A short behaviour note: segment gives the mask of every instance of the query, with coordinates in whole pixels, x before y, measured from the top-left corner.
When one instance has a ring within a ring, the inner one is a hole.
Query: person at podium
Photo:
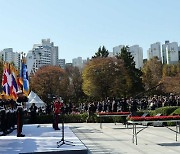
[[[59,114],[63,113],[62,112],[63,104],[62,100],[61,102],[59,98],[55,98],[57,99],[54,101],[54,115],[53,128],[56,130],[60,130],[58,126],[59,118]]]

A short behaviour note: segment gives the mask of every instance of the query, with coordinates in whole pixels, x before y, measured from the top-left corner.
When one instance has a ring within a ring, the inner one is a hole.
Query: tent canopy
[[[26,107],[29,108],[30,108],[30,107],[34,102],[37,107],[41,107],[45,106],[45,103],[41,100],[37,94],[32,91],[31,91],[28,97],[28,102],[26,103]]]

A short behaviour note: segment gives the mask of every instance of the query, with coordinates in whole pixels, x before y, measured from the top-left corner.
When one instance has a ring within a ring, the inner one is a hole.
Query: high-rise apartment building
[[[84,68],[83,67],[83,62],[82,57],[79,57],[72,59],[72,64],[74,67],[78,67],[80,69]]]
[[[125,46],[123,45],[118,45],[120,46],[113,47],[113,54],[114,56],[120,53],[121,53],[121,49]]]
[[[143,67],[143,51],[142,47],[139,47],[139,45],[134,45],[129,47],[129,51],[134,58],[135,63],[135,67],[139,69]]]
[[[42,39],[42,43],[40,44],[34,44],[33,49],[29,51],[26,57],[27,59],[27,63],[28,73],[34,73],[41,67],[47,65],[58,65],[58,47],[53,45],[55,44],[52,42],[50,42],[50,39]]]
[[[162,50],[161,54],[162,62],[163,64],[167,64],[167,58],[166,54],[168,50],[168,47],[169,41],[165,41],[165,44],[162,44]]]
[[[65,67],[65,59],[58,59],[58,64],[63,70]]]
[[[162,55],[161,53],[162,57],[162,63],[165,64],[176,64],[179,60],[179,51],[178,44],[179,43],[175,42],[170,43],[169,41],[165,41],[165,44],[162,45]]]
[[[20,69],[20,53],[16,52],[13,52],[13,48],[5,48],[7,49],[3,49],[0,53],[0,56],[3,61],[10,63],[14,63],[15,67],[18,69]]]
[[[113,52],[109,52],[108,58],[109,57],[114,57],[116,54],[114,56]]]
[[[134,58],[135,63],[135,67],[139,69],[143,67],[143,51],[142,47],[139,47],[139,45],[134,45],[129,47],[129,51]],[[114,56],[120,53],[121,53],[121,49],[125,46],[124,45],[120,45],[113,48],[113,54]]]
[[[162,60],[161,55],[161,43],[160,42],[156,42],[156,43],[151,44],[151,46],[149,50],[148,49],[148,53],[147,56],[148,54],[148,59],[152,59],[154,57],[158,57],[159,60]]]
[[[167,60],[167,64],[174,64],[178,63],[179,59],[179,55],[177,54],[179,54],[178,47],[178,43],[176,42],[171,42],[173,43],[169,43],[167,52],[166,53]]]

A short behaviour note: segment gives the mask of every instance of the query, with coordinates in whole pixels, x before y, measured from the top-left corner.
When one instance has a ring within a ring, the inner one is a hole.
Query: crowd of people
[[[4,132],[0,135],[5,135],[15,129],[15,125],[17,125],[17,136],[23,137],[22,131],[23,121],[23,114],[28,114],[30,118],[30,123],[37,123],[37,118],[36,120],[37,115],[46,114],[54,114],[53,128],[58,131],[58,115],[64,113],[62,114],[81,113],[88,113],[89,115],[93,115],[98,112],[131,112],[132,115],[136,115],[137,110],[154,110],[157,108],[167,106],[180,106],[180,96],[174,95],[172,93],[168,96],[159,96],[155,95],[152,97],[144,97],[137,99],[132,98],[126,99],[125,98],[117,99],[108,98],[102,101],[98,101],[90,102],[83,103],[77,106],[69,101],[68,103],[63,103],[63,100],[59,100],[59,98],[54,99],[54,101],[48,104],[44,107],[37,107],[34,102],[29,109],[27,109],[23,108],[22,103],[17,103],[20,102],[25,102],[28,100],[22,100],[22,98],[16,102],[11,99],[12,100],[7,100],[2,97],[0,101],[0,132]]]
[[[159,96],[155,95],[152,97],[145,97],[138,99],[131,98],[127,99],[124,98],[120,99],[107,99],[102,101],[87,103],[83,103],[81,107],[81,110],[84,112],[88,112],[88,110],[90,110],[96,112],[116,112],[121,111],[123,112],[128,111],[132,112],[140,110],[155,110],[156,108],[168,106],[180,106],[180,96],[176,96],[172,94],[171,93],[169,97],[165,96]]]

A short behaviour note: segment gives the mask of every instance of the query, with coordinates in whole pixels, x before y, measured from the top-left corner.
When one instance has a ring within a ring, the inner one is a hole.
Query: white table
[[[139,124],[147,123],[158,122],[175,122],[176,126],[175,127],[176,129],[174,130],[168,127],[165,127],[172,131],[176,133],[176,136],[175,137],[177,142],[177,134],[180,134],[180,126],[179,122],[180,124],[180,119],[178,120],[156,120],[152,121],[154,120],[150,121],[152,120],[147,121],[143,120],[145,121],[133,121],[129,120],[128,123],[133,125],[133,135],[132,142],[136,144],[137,146],[137,137],[138,133],[139,133],[143,130],[149,127],[147,126],[143,128],[138,131],[137,132],[137,128],[136,125]],[[179,126],[179,131],[178,128],[178,124]]]

